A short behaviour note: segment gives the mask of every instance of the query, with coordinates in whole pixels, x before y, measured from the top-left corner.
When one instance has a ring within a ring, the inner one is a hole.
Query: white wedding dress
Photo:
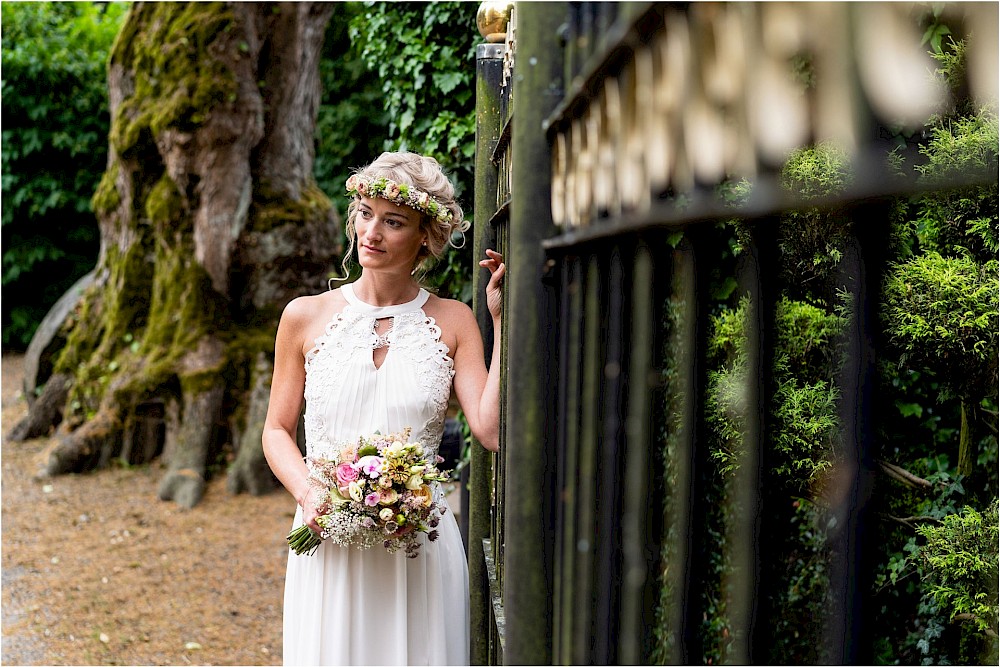
[[[326,540],[313,555],[297,556],[289,550],[284,597],[283,656],[285,665],[445,665],[469,663],[469,622],[468,567],[461,537],[453,512],[446,512],[438,527],[440,537],[432,543],[422,534],[418,558],[407,558],[402,550],[392,555],[378,546],[365,550],[338,546]],[[419,441],[436,450],[441,440],[454,371],[446,346],[440,340],[440,330],[421,308],[429,296],[424,289],[409,303],[379,308],[358,300],[350,284],[340,287],[349,304],[328,325],[306,358],[305,427],[308,455],[328,455],[363,435],[394,433],[412,427],[411,441]],[[376,319],[393,318],[392,326],[381,341],[375,330]],[[388,342],[388,351],[381,366],[376,369],[372,350]],[[299,507],[292,527],[303,524]]]

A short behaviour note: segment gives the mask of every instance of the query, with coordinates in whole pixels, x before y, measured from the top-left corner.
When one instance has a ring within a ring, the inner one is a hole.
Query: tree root
[[[109,459],[117,443],[117,437],[120,432],[120,422],[116,411],[102,409],[92,418],[75,430],[60,437],[56,446],[50,450],[39,476],[45,477],[84,471],[94,466],[97,461]]]
[[[271,491],[276,487],[277,482],[266,461],[261,443],[263,428],[269,401],[270,381],[273,370],[273,364],[267,355],[261,352],[257,354],[252,377],[249,403],[243,427],[239,439],[236,457],[230,466],[227,475],[227,488],[230,493],[237,494],[246,491],[255,496],[262,495]]]
[[[7,436],[9,441],[18,442],[46,435],[62,421],[65,403],[73,382],[72,375],[61,373],[51,376],[48,380],[42,393],[32,404],[27,415],[11,429]]]
[[[217,418],[220,413],[225,391],[221,376],[216,383],[205,390],[186,392],[184,396],[183,416],[177,433],[170,462],[170,468],[160,484],[158,494],[161,500],[172,500],[189,509],[199,502],[204,492],[207,455],[212,442]]]

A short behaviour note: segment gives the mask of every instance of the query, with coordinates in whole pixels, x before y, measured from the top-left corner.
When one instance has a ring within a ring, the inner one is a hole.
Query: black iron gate
[[[782,291],[776,275],[778,216],[808,206],[840,211],[848,230],[841,270],[847,321],[838,402],[840,429],[829,578],[830,602],[822,655],[836,663],[865,662],[871,658],[868,544],[875,416],[871,407],[878,339],[875,319],[891,201],[922,186],[889,173],[878,128],[889,120],[917,125],[939,101],[940,90],[900,73],[913,66],[904,6],[873,3],[572,3],[517,3],[503,43],[482,44],[478,53],[476,253],[497,246],[508,263],[504,308],[501,455],[474,453],[470,485],[470,564],[473,586],[473,663],[502,664],[702,663],[706,606],[701,592],[711,581],[707,499],[720,493],[709,472],[705,391],[709,378],[707,332],[716,292],[727,285],[747,300],[746,373],[740,392],[747,407],[739,473],[723,492],[733,509],[726,529],[734,663],[767,662],[771,636],[769,590],[781,573],[775,546],[784,527],[771,492],[770,401],[774,395],[775,313]],[[793,149],[826,140],[846,145],[857,179],[837,194],[806,200],[779,186],[780,164]],[[805,53],[817,79],[805,92],[788,84],[781,68]],[[754,192],[735,210],[718,186],[746,178]],[[996,62],[969,80],[980,94],[996,97]],[[853,56],[875,40],[886,56],[867,69]],[[973,5],[964,20],[996,23],[996,6]],[[741,256],[732,258],[733,225],[739,220]],[[488,330],[484,304],[476,310]]]

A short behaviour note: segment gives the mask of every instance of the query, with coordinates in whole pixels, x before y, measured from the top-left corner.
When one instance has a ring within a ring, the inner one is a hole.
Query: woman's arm
[[[317,515],[312,503],[308,502],[312,488],[308,483],[308,471],[296,441],[296,433],[304,398],[305,370],[304,366],[303,343],[309,321],[307,304],[301,297],[289,303],[282,314],[276,337],[275,350],[275,360],[268,409],[263,430],[262,441],[264,453],[271,470],[303,509],[303,517],[307,525],[318,533],[321,529],[315,521]]]
[[[489,369],[485,368],[482,340],[475,317],[470,309],[464,308],[457,328],[458,342],[455,357],[456,374],[454,383],[456,395],[469,423],[471,431],[488,451],[499,451],[499,423],[501,323],[501,282],[506,270],[501,255],[491,250],[487,250],[488,259],[480,261],[480,265],[491,272],[491,277],[486,289],[487,305],[493,321],[494,341]]]

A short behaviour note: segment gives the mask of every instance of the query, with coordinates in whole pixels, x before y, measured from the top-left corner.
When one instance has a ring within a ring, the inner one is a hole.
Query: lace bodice
[[[419,440],[435,451],[441,440],[454,371],[454,363],[441,339],[440,327],[422,309],[430,295],[423,288],[411,302],[380,308],[361,302],[349,284],[339,288],[349,304],[330,321],[305,360],[305,428],[308,456],[326,456],[338,450],[343,444],[355,442],[358,436],[380,432],[384,434],[398,432],[410,426],[412,441]],[[373,349],[387,345],[388,351],[381,366],[375,367]],[[391,328],[381,337],[376,332],[377,319],[392,318]]]

